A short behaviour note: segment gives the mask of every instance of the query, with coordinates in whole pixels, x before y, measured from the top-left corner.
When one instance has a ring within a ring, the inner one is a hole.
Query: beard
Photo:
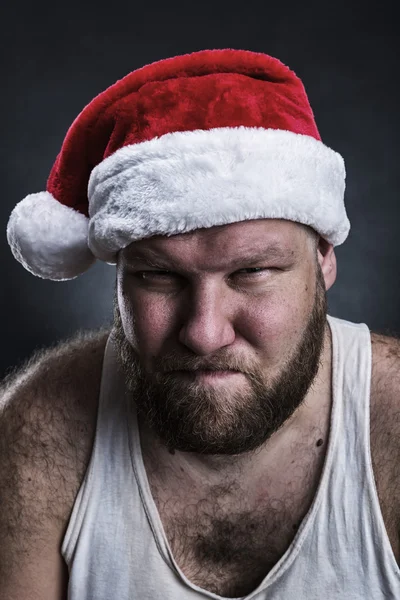
[[[126,384],[139,416],[172,454],[175,450],[212,455],[236,455],[253,452],[262,446],[299,408],[318,373],[325,335],[327,304],[325,285],[321,269],[317,261],[316,268],[316,289],[313,307],[300,340],[275,376],[267,376],[260,366],[249,362],[248,358],[231,356],[229,350],[223,349],[209,358],[175,352],[154,358],[152,373],[146,372],[138,355],[125,336],[115,287],[113,339]],[[241,372],[245,376],[247,384],[245,388],[231,389],[227,386],[205,386],[196,382],[194,377],[180,375],[173,371],[192,371],[197,370],[232,370]]]

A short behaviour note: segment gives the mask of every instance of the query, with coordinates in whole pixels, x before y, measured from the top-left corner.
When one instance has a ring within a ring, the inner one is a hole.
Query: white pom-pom
[[[73,279],[88,269],[96,259],[87,244],[89,218],[75,210],[60,203],[48,192],[40,192],[27,196],[15,206],[10,216],[7,227],[7,239],[15,258],[31,273],[44,279],[59,281]]]

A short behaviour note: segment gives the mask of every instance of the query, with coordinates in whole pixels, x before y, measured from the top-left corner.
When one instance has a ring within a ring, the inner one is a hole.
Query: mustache
[[[169,353],[164,355],[155,361],[154,367],[156,371],[167,374],[176,371],[195,371],[199,370],[218,371],[235,371],[247,374],[253,373],[259,369],[253,364],[249,364],[249,361],[242,357],[222,356],[207,358],[195,356],[179,356],[173,353]]]

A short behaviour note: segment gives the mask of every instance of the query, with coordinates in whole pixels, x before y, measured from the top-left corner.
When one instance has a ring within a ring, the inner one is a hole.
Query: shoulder
[[[400,340],[393,337],[371,332],[372,367],[371,374],[371,434],[375,436],[382,446],[382,451],[391,455],[394,461],[400,460]]]
[[[19,366],[13,368],[0,383],[0,422],[10,424],[18,416],[27,427],[35,422],[44,436],[54,428],[60,434],[62,428],[76,421],[92,420],[97,410],[97,405],[105,346],[110,332],[109,328],[85,331],[81,329],[68,338],[55,343],[53,345],[35,350],[33,354]]]
[[[382,434],[392,437],[392,442],[400,447],[400,339],[390,336],[383,335],[379,333],[371,332],[372,367],[371,378],[371,424],[379,425]]]
[[[108,335],[106,330],[94,332],[81,332],[50,347],[38,350],[25,362],[12,370],[0,383],[0,572],[1,590],[19,590],[18,597],[20,590],[37,589],[41,591],[65,587],[66,570],[60,554],[62,539],[90,455],[97,412],[97,403],[104,350]]]
[[[100,385],[103,355],[109,331],[102,329],[95,331],[79,331],[71,337],[46,348],[36,350],[32,356],[21,365],[13,369],[0,384],[0,455],[4,473],[10,472],[8,486],[17,490],[19,495],[30,495],[28,502],[33,503],[42,496],[46,498],[47,505],[54,508],[53,519],[60,520],[69,509],[90,455],[97,413],[97,404]],[[7,481],[2,480],[0,485],[7,488]]]
[[[372,364],[372,371],[371,392],[384,402],[392,404],[394,409],[400,410],[400,339],[391,336],[383,335],[379,333],[371,332]]]
[[[371,332],[372,364],[370,406],[370,420],[371,450],[376,472],[385,483],[384,488],[391,492],[392,504],[398,507],[398,515],[400,520],[400,475],[398,467],[400,459],[400,340],[393,337]]]
[[[33,392],[41,386],[47,390],[64,389],[69,389],[70,386],[75,387],[78,382],[85,381],[102,359],[106,343],[111,330],[110,326],[93,330],[79,330],[69,337],[46,347],[36,349],[31,356],[19,365],[11,369],[0,383],[0,411],[7,403],[9,397],[17,392],[21,394],[28,391]]]
[[[10,422],[17,414],[27,423],[36,419],[47,427],[41,428],[44,436],[52,427],[61,427],[76,418],[82,419],[89,418],[97,408],[97,398],[100,387],[100,382],[104,352],[109,333],[108,328],[94,331],[78,331],[70,337],[47,347],[38,349],[20,365],[12,369],[0,383],[0,422]]]

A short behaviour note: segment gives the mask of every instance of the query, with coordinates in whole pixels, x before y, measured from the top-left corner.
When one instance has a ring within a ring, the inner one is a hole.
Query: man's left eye
[[[269,271],[272,270],[271,268],[259,267],[255,268],[248,268],[242,269],[236,272],[235,274],[239,274],[240,275],[244,274],[245,275],[256,274]]]

